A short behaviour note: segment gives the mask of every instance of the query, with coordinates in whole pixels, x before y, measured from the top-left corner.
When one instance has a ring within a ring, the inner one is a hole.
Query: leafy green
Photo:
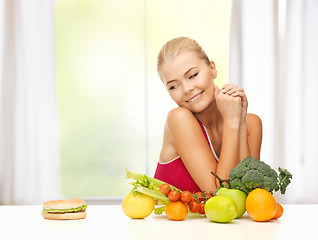
[[[154,213],[157,215],[162,215],[165,210],[165,207],[167,206],[159,206],[161,207],[157,207],[154,209]]]
[[[280,190],[282,194],[285,194],[287,186],[291,183],[290,179],[292,179],[292,175],[287,169],[281,168],[279,166],[279,181],[278,185],[275,190],[278,189]]]
[[[75,208],[63,209],[44,209],[42,210],[42,214],[47,213],[61,213],[74,212],[78,212],[83,211],[87,208],[87,204],[86,204],[84,205],[83,205],[79,207]]]

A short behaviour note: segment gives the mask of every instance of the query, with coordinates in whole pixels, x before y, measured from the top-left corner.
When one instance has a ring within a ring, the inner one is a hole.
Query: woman
[[[172,98],[179,107],[171,110],[168,114],[164,130],[163,143],[156,171],[155,178],[162,180],[182,190],[193,192],[201,191],[214,192],[218,186],[218,180],[211,174],[211,170],[223,179],[228,179],[229,173],[242,159],[249,155],[259,160],[262,137],[262,124],[260,118],[253,114],[247,114],[247,107],[248,103],[243,89],[231,84],[226,84],[220,89],[215,85],[214,80],[217,76],[217,72],[214,62],[210,60],[197,42],[189,38],[181,37],[167,42],[162,48],[158,56],[157,70],[162,81]]]

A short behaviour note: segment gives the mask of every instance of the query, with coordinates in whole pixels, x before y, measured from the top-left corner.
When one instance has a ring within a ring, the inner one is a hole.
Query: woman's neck
[[[212,131],[218,131],[222,125],[223,124],[223,120],[221,115],[219,111],[218,110],[215,100],[213,100],[209,106],[203,111],[199,113],[196,113],[194,114],[197,119],[205,126]]]

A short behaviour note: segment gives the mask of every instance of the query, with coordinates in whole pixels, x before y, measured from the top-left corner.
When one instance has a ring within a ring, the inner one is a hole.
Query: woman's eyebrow
[[[185,77],[192,69],[198,68],[196,67],[191,67],[191,68],[187,70],[184,74]]]
[[[165,85],[167,86],[169,84],[175,81],[178,81],[175,79],[171,80],[168,81],[168,83],[167,81]]]

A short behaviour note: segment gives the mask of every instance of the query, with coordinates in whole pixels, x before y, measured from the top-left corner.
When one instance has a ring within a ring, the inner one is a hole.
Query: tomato
[[[161,193],[167,195],[170,191],[170,185],[166,183],[165,183],[161,185],[160,185],[159,189]]]
[[[204,196],[203,196],[202,192],[196,192],[193,196],[192,200],[194,200],[198,202],[201,202],[205,200]]]
[[[212,197],[214,196],[210,193],[206,193],[207,200]]]
[[[189,210],[193,213],[194,213],[198,212],[200,208],[200,204],[197,202],[193,200],[188,204]]]
[[[188,213],[188,209],[186,205],[180,201],[174,201],[176,202],[172,202],[168,203],[165,209],[165,212],[168,218],[172,220],[179,221],[185,219]]]
[[[180,200],[179,199],[180,194],[179,193],[177,190],[171,190],[168,194],[169,200],[173,202],[176,201]]]
[[[205,214],[205,208],[204,210],[205,205],[202,203],[200,203],[199,206],[199,211],[197,211],[201,214]]]
[[[189,203],[192,199],[192,193],[191,193],[188,191],[183,191],[180,195],[180,200],[184,203]]]
[[[134,194],[130,192],[124,198],[122,202],[122,210],[124,214],[131,218],[135,219],[144,218],[150,215],[154,209],[155,205],[155,200],[151,197],[150,196],[139,193],[138,192],[135,196]]]

